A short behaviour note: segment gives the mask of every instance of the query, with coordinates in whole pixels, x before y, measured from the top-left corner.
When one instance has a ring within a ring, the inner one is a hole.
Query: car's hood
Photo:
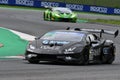
[[[73,16],[74,17],[76,17],[76,14],[72,13],[54,13],[54,16],[59,15],[60,17],[69,18]]]
[[[72,49],[76,48],[76,51],[78,51],[77,48],[80,47],[78,48],[83,48],[84,47],[84,43],[82,42],[70,41],[66,41],[52,40],[40,40],[36,42],[37,41],[35,41],[30,45],[37,46],[36,50],[34,51],[37,51],[39,53],[54,53],[52,54],[57,53],[61,53],[66,50],[68,49]]]

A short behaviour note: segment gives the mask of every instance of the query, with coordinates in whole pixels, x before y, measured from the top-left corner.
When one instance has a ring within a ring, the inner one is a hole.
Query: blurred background
[[[120,0],[39,0],[42,1],[49,1],[54,2],[52,1],[59,2],[69,3],[80,4],[89,5],[93,5],[100,6],[107,7],[120,8]]]

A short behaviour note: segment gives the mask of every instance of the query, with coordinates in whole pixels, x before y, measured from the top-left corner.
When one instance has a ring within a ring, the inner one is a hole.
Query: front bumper
[[[25,57],[27,60],[31,59],[35,58],[34,59],[42,61],[57,61],[60,62],[58,61],[71,62],[79,62],[83,63],[81,62],[85,59],[83,59],[83,55],[79,53],[71,54],[40,54],[27,51],[25,55]],[[30,55],[33,54],[33,56],[29,57],[29,55]]]
[[[76,22],[76,19],[74,18],[59,18],[59,21],[70,22]]]
[[[76,17],[72,18],[68,17],[69,18],[61,17],[52,17],[53,22],[54,21],[58,21],[69,22],[76,22],[77,20],[77,18]]]

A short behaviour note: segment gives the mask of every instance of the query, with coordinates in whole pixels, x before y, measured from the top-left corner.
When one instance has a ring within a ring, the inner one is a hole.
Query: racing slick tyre
[[[84,65],[88,65],[89,63],[89,55],[84,55]]]
[[[112,47],[109,49],[113,51],[109,51],[112,53],[110,53],[105,57],[103,54],[102,58],[102,62],[105,64],[112,64],[115,59],[115,57],[114,53],[115,47]],[[106,59],[107,59],[107,60],[106,61]]]
[[[83,55],[82,60],[82,62],[78,62],[78,64],[84,65],[88,65],[89,63],[89,55],[87,54],[85,55]]]
[[[107,64],[112,64],[114,60],[114,57],[108,61],[107,60]]]
[[[112,64],[115,58],[116,57],[112,55],[109,57],[110,58],[105,61],[105,58],[107,58],[103,56],[102,59],[102,63],[105,64]]]
[[[111,54],[110,57],[106,62],[106,64],[112,64],[115,58],[115,56]]]
[[[50,21],[53,21],[52,17],[52,13],[50,13],[49,18]]]
[[[78,22],[76,21],[72,22],[74,23]]]
[[[45,13],[44,11],[43,18],[45,20],[46,20]]]
[[[38,64],[39,62],[39,60],[33,59],[29,59],[28,62],[34,64]]]
[[[71,22],[75,23],[78,22],[76,21],[78,20],[75,20]]]

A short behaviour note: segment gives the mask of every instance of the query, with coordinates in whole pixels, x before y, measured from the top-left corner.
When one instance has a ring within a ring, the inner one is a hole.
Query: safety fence
[[[44,8],[45,6],[56,7],[67,7],[73,10],[75,10],[85,12],[94,12],[98,13],[111,14],[115,14],[120,15],[120,8],[116,8],[106,7],[101,6],[89,5],[75,4],[69,3],[65,3],[65,1],[63,2],[52,2],[44,0],[0,0],[0,4],[14,5],[17,6],[27,6]]]

